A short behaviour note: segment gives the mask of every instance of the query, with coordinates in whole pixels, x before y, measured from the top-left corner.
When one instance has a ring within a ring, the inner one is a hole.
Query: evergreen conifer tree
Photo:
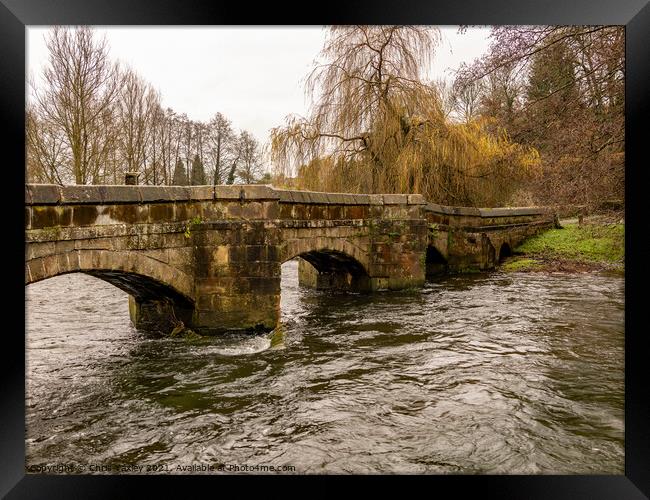
[[[195,155],[192,165],[191,180],[191,185],[204,185],[206,184],[204,167],[198,155]]]
[[[185,168],[182,161],[178,159],[175,166],[173,177],[173,185],[178,186],[182,186],[187,185],[187,177],[186,173]]]

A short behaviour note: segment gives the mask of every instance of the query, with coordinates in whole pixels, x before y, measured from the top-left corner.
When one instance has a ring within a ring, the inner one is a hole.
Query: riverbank
[[[620,216],[614,215],[602,216],[585,217],[581,224],[577,219],[560,220],[562,229],[550,229],[528,240],[513,250],[513,256],[504,260],[499,267],[503,272],[592,272],[603,271],[624,274],[624,242],[625,236],[624,221]]]

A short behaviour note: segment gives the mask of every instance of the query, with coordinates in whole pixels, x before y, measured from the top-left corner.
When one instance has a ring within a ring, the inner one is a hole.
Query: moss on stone
[[[56,226],[46,227],[41,229],[41,233],[44,237],[43,240],[56,240],[60,239],[61,230],[62,230],[61,226]]]
[[[184,235],[187,240],[191,237],[191,231],[193,227],[202,223],[204,219],[200,216],[196,216],[190,220],[186,226],[185,229]]]
[[[504,262],[500,269],[506,272],[513,272],[528,271],[533,270],[540,267],[541,263],[534,259],[528,258],[517,258],[515,257]]]

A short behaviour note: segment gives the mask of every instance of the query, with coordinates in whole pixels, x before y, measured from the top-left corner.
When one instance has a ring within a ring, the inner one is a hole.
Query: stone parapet
[[[25,197],[25,205],[40,205],[95,204],[99,205],[133,203],[160,203],[186,201],[228,200],[280,200],[280,194],[270,186],[264,185],[183,186],[147,186],[125,185],[74,185],[26,184]]]
[[[431,203],[427,203],[424,208],[426,212],[430,212],[447,215],[457,215],[481,217],[508,217],[519,216],[542,215],[548,215],[552,213],[550,209],[546,207],[518,207],[496,208],[453,207]]]
[[[418,194],[411,195],[403,194],[364,194],[342,193],[335,193],[295,190],[284,190],[276,189],[275,191],[280,194],[280,203],[318,204],[341,205],[393,205],[397,204],[412,205],[424,205],[427,203],[424,197]]]

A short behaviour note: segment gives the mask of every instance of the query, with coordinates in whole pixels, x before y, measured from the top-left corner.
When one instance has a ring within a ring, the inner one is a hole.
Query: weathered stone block
[[[190,199],[199,201],[212,200],[214,199],[214,186],[209,186],[190,186],[189,189],[190,195]]]
[[[313,203],[321,204],[325,204],[329,203],[329,200],[326,193],[320,192],[310,192],[312,204]]]
[[[35,205],[44,204],[56,204],[60,202],[61,198],[60,188],[56,185],[46,184],[28,184],[26,187],[26,198],[31,199],[30,203]]]
[[[267,260],[270,262],[274,262],[279,261],[280,257],[280,249],[279,249],[278,245],[269,245],[266,247],[267,255]]]
[[[141,200],[138,186],[114,185],[103,186],[103,204],[126,203],[139,203]]]
[[[213,250],[212,257],[215,264],[221,266],[225,266],[229,264],[230,260],[230,248],[227,246],[220,246]]]
[[[276,189],[276,193],[280,194],[279,195],[279,202],[282,203],[292,203],[293,201],[291,194],[291,191],[287,190],[284,190]]]
[[[118,204],[114,205],[109,205],[109,214],[110,218],[115,220],[121,223],[131,224],[135,224],[138,220],[138,209],[137,205],[133,204]],[[75,214],[76,216],[76,209]]]
[[[203,212],[203,218],[207,221],[217,221],[222,220],[226,218],[226,209],[221,203],[217,202],[208,202],[203,204],[202,210]]]
[[[71,241],[66,243],[72,244],[73,248],[77,250],[82,249],[113,249],[114,239],[112,238],[92,238],[94,239],[79,240]]]
[[[415,195],[408,195],[408,204],[413,205],[425,205],[428,203],[427,202],[423,195],[417,194],[413,194]]]
[[[384,203],[385,205],[408,204],[408,196],[401,194],[384,194],[383,197]]]
[[[198,295],[196,302],[196,308],[204,310],[213,310],[216,301],[213,301],[213,298],[216,298],[217,296],[213,294],[207,294],[203,293]]]
[[[510,217],[519,216],[542,215],[548,213],[548,209],[537,207],[509,207],[505,208],[485,208],[479,209],[480,217]]]
[[[254,301],[258,303],[261,299],[258,295],[277,295],[279,300],[279,296],[281,288],[281,280],[276,277],[269,276],[267,277],[249,277],[245,278],[248,282],[252,294],[254,294]]]
[[[185,186],[167,186],[165,189],[169,200],[176,201],[190,201],[190,191],[189,187]]]
[[[183,204],[187,207],[186,215],[188,219],[192,219],[199,218],[204,219],[203,212],[203,208],[205,204],[204,202],[198,202],[194,201],[192,202],[188,202]],[[177,220],[182,220],[181,218]]]
[[[43,259],[37,259],[31,260],[27,262],[28,272],[29,277],[30,275],[30,282],[36,282],[46,278],[46,274],[43,265]]]
[[[53,254],[55,251],[55,242],[43,242],[41,243],[33,243],[27,246],[26,251],[26,259],[29,260],[41,258]]]
[[[279,218],[280,211],[279,202],[275,201],[264,201],[263,204],[262,218],[267,219],[275,219]]]
[[[231,277],[209,277],[205,278],[199,278],[195,280],[196,295],[207,294],[228,295],[232,293],[232,286],[235,279]]]
[[[55,255],[49,255],[42,258],[43,266],[45,272],[45,276],[50,277],[55,276],[59,274],[58,257]]]
[[[229,247],[228,252],[229,250],[229,262],[240,263],[246,262],[246,246],[240,245],[234,245]]]
[[[238,218],[236,219],[242,218],[243,214],[243,204],[237,203],[228,203],[226,206],[227,211],[226,212],[228,218]]]
[[[247,262],[231,263],[228,268],[228,276],[237,277],[243,277],[260,276],[271,277],[280,276],[281,272],[280,262],[256,261],[254,262]]]
[[[366,194],[353,194],[356,203],[359,204],[363,205],[367,205],[371,203],[371,200],[370,195]]]
[[[141,249],[146,250],[158,249],[163,248],[164,242],[163,234],[157,233],[151,234],[143,234],[139,235],[139,245]]]
[[[245,198],[245,192],[241,186],[233,185],[219,185],[214,187],[214,200],[240,200]]]
[[[363,219],[367,212],[367,207],[360,205],[351,205],[346,207],[347,211],[347,218],[352,219]]]
[[[247,220],[256,219],[260,219],[264,218],[264,208],[261,202],[253,201],[248,201],[242,205],[241,210],[241,217]]]
[[[294,203],[309,203],[310,201],[309,195],[306,192],[302,191],[291,191],[291,195]]]
[[[343,194],[343,203],[347,205],[353,205],[357,204],[356,195],[347,193]]]
[[[276,190],[271,187],[267,185],[247,185],[243,186],[244,194],[244,199],[249,200],[280,200],[280,194]]]
[[[149,223],[162,222],[174,220],[174,204],[166,203],[156,203],[149,205],[149,215],[148,219]]]
[[[138,190],[141,201],[145,203],[150,203],[154,202],[163,203],[167,203],[172,201],[166,187],[162,186],[149,186],[141,185],[143,186],[138,186]]]
[[[266,245],[250,245],[245,247],[246,255],[246,262],[267,261],[267,249]]]
[[[103,201],[102,190],[100,186],[72,185],[67,185],[60,188],[61,196],[61,203],[76,204],[90,203],[97,204],[101,204]]]
[[[90,226],[94,224],[99,214],[98,207],[94,205],[75,205],[73,208],[72,220],[72,224],[77,227],[82,226]]]

